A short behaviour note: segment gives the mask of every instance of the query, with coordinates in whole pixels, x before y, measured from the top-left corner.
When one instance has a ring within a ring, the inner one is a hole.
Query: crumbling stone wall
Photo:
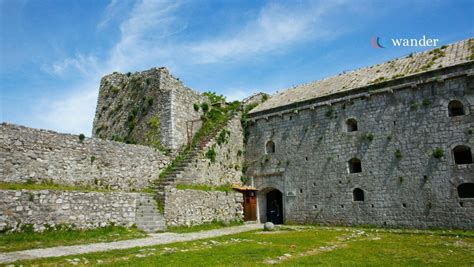
[[[46,190],[0,190],[0,229],[9,229],[16,230],[27,224],[33,225],[35,231],[40,231],[44,230],[46,226],[55,226],[63,224],[82,229],[87,229],[106,226],[112,224],[129,227],[138,223],[141,219],[136,211],[140,208],[139,203],[144,203],[143,199],[149,199],[152,206],[156,205],[152,195],[143,193],[101,192],[60,191]]]
[[[161,147],[173,150],[178,149],[187,142],[187,121],[199,120],[202,114],[202,110],[196,111],[193,107],[194,103],[198,104],[209,101],[206,97],[187,87],[178,79],[172,76],[166,68],[153,68],[146,71],[126,74],[114,73],[103,77],[101,81],[92,135],[104,139],[135,143],[156,147]],[[193,128],[192,135],[199,129],[200,124],[196,123]]]
[[[198,158],[185,169],[181,172],[177,182],[187,184],[198,184],[216,186],[230,184],[237,184],[241,182],[243,161],[243,132],[240,120],[240,113],[236,113],[223,129],[206,146],[202,151]],[[210,158],[211,151],[215,151],[215,159]]]
[[[137,145],[131,145],[94,138],[85,138],[82,142],[77,135],[61,134],[51,131],[34,129],[26,127],[2,123],[0,127],[0,182],[34,182],[38,183],[45,182],[66,185],[86,185],[99,188],[107,188],[121,190],[138,190],[148,187],[151,181],[157,178],[161,170],[170,162],[170,158],[154,148]]]
[[[474,164],[457,165],[454,161],[452,150],[456,145],[466,145],[474,152],[474,121],[473,110],[474,102],[472,66],[468,64],[414,76],[397,83],[378,88],[374,86],[305,103],[267,113],[253,114],[254,123],[249,129],[250,133],[246,149],[246,160],[249,164],[248,175],[259,190],[260,220],[266,221],[266,193],[275,188],[283,193],[283,217],[288,222],[357,225],[370,225],[425,228],[429,227],[474,228],[474,198],[459,198],[456,187],[463,183],[474,183]],[[448,117],[448,103],[452,100],[463,102],[465,116]],[[348,161],[353,158],[360,158],[362,171],[358,173],[349,173]],[[351,118],[356,119],[358,126],[357,131],[348,132],[346,121]],[[353,192],[357,187],[364,191],[364,201],[355,201]],[[273,140],[275,147],[275,153],[266,153],[266,143]],[[441,148],[444,155],[436,159],[433,155],[436,148]]]
[[[242,194],[237,192],[206,191],[198,190],[179,190],[172,188],[168,188],[166,195],[165,218],[167,226],[179,226],[183,225],[187,226],[196,225],[207,223],[214,221],[220,221],[227,222],[235,220],[241,220],[243,215],[243,208],[242,204],[243,200]]]

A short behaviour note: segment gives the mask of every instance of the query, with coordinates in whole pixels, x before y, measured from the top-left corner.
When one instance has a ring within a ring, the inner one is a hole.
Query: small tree
[[[85,135],[81,133],[81,135],[80,133],[78,137],[80,142],[82,143],[84,141],[85,137]]]

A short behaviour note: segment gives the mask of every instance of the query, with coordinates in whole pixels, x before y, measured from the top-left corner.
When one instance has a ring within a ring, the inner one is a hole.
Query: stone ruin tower
[[[193,106],[208,101],[207,97],[187,87],[176,78],[172,76],[166,68],[160,67],[141,72],[121,74],[116,72],[105,76],[101,80],[96,112],[94,119],[92,137],[150,146],[163,150],[176,151],[189,140],[200,127],[200,119],[202,111],[196,111]]]

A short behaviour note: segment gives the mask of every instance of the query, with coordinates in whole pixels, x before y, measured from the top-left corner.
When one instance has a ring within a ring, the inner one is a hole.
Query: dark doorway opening
[[[457,146],[453,149],[453,153],[456,165],[457,164],[471,164],[472,162],[472,157],[471,150],[470,148],[466,146],[460,145],[461,146]]]
[[[448,104],[448,111],[449,117],[460,116],[465,115],[464,108],[463,104],[460,101],[454,100]]]
[[[457,189],[459,198],[474,198],[474,183],[464,183],[460,185],[459,185]]]
[[[278,190],[275,189],[269,192],[268,192],[266,196],[267,200],[267,220],[268,222],[272,222],[275,224],[283,224],[282,193]]]
[[[353,201],[364,201],[364,192],[363,190],[359,188],[355,188],[353,191]]]

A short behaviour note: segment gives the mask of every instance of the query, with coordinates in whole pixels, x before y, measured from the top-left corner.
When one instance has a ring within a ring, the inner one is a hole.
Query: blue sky
[[[391,38],[419,38],[423,36],[440,39],[440,46],[474,36],[474,1],[451,0],[441,1],[351,1],[339,0],[317,1],[265,1],[143,0],[70,0],[0,0],[0,121],[70,133],[90,135],[97,97],[100,77],[114,71],[125,72],[141,71],[157,66],[165,66],[186,85],[198,91],[213,91],[226,95],[230,100],[239,99],[259,91],[271,93],[302,83],[320,79],[340,72],[378,63],[413,52],[428,49],[419,47],[375,49],[370,46],[371,36],[379,36],[387,42]]]

